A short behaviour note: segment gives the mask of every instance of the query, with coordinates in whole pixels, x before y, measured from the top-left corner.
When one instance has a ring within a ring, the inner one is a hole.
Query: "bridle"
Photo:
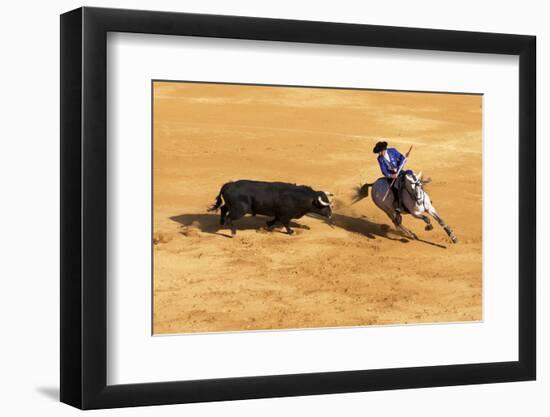
[[[412,183],[415,194],[420,194],[420,198],[415,195],[415,203],[420,206],[424,208],[424,210],[426,210],[425,201],[426,192],[423,190],[421,177],[419,175],[417,178],[415,174],[415,176],[416,180],[414,182],[410,182]],[[419,187],[420,193],[416,192],[416,187]]]

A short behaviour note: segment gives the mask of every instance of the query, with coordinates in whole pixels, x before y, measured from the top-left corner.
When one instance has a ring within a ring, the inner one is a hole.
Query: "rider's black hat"
[[[378,141],[373,149],[373,153],[379,153],[382,151],[387,149],[387,147],[388,143],[385,141]]]

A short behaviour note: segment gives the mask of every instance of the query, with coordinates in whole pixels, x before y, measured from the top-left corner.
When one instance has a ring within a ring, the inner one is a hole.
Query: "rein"
[[[418,180],[415,182],[415,186],[420,186],[421,195],[421,207],[423,207],[423,211],[426,211],[425,200],[426,193],[423,188],[420,180]],[[416,204],[420,205],[420,203],[417,202],[419,201],[415,201]]]

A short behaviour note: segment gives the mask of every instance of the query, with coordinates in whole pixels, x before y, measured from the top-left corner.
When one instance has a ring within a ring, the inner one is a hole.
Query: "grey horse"
[[[457,243],[458,240],[451,227],[444,222],[435,209],[427,192],[423,189],[423,185],[431,180],[422,180],[422,173],[418,174],[404,175],[403,184],[401,191],[401,196],[402,204],[406,210],[405,213],[424,221],[426,223],[425,230],[432,230],[433,228],[430,219],[425,213],[430,214],[445,231],[453,243]],[[407,236],[414,239],[419,239],[413,232],[402,225],[401,214],[395,208],[393,192],[387,192],[389,188],[389,184],[387,178],[379,178],[373,183],[368,183],[356,188],[356,195],[353,204],[368,196],[370,187],[372,187],[372,199],[376,206],[386,213],[393,223],[395,227]],[[382,198],[387,194],[385,200]]]

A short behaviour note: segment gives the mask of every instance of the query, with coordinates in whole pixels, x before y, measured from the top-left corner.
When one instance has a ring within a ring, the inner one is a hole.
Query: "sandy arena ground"
[[[198,84],[156,82],[154,88],[154,334],[371,325],[482,320],[482,183],[481,96]],[[277,180],[309,185],[318,190],[329,190],[335,194],[334,227],[308,216],[294,222],[302,226],[293,237],[283,233],[283,229],[264,231],[266,217],[246,217],[237,222],[238,236],[231,240],[228,229],[219,229],[219,215],[207,212],[222,184],[233,179]],[[352,206],[350,202],[354,187],[361,182],[372,182],[381,175],[372,148],[378,138],[384,138],[404,153],[412,143],[414,147],[407,167],[434,179],[426,188],[441,216],[452,227],[461,242],[453,246],[442,229],[434,221],[434,231],[425,231],[423,222],[404,215],[404,224],[418,234],[421,241],[410,241],[395,232],[387,216],[375,207],[370,197]]]

